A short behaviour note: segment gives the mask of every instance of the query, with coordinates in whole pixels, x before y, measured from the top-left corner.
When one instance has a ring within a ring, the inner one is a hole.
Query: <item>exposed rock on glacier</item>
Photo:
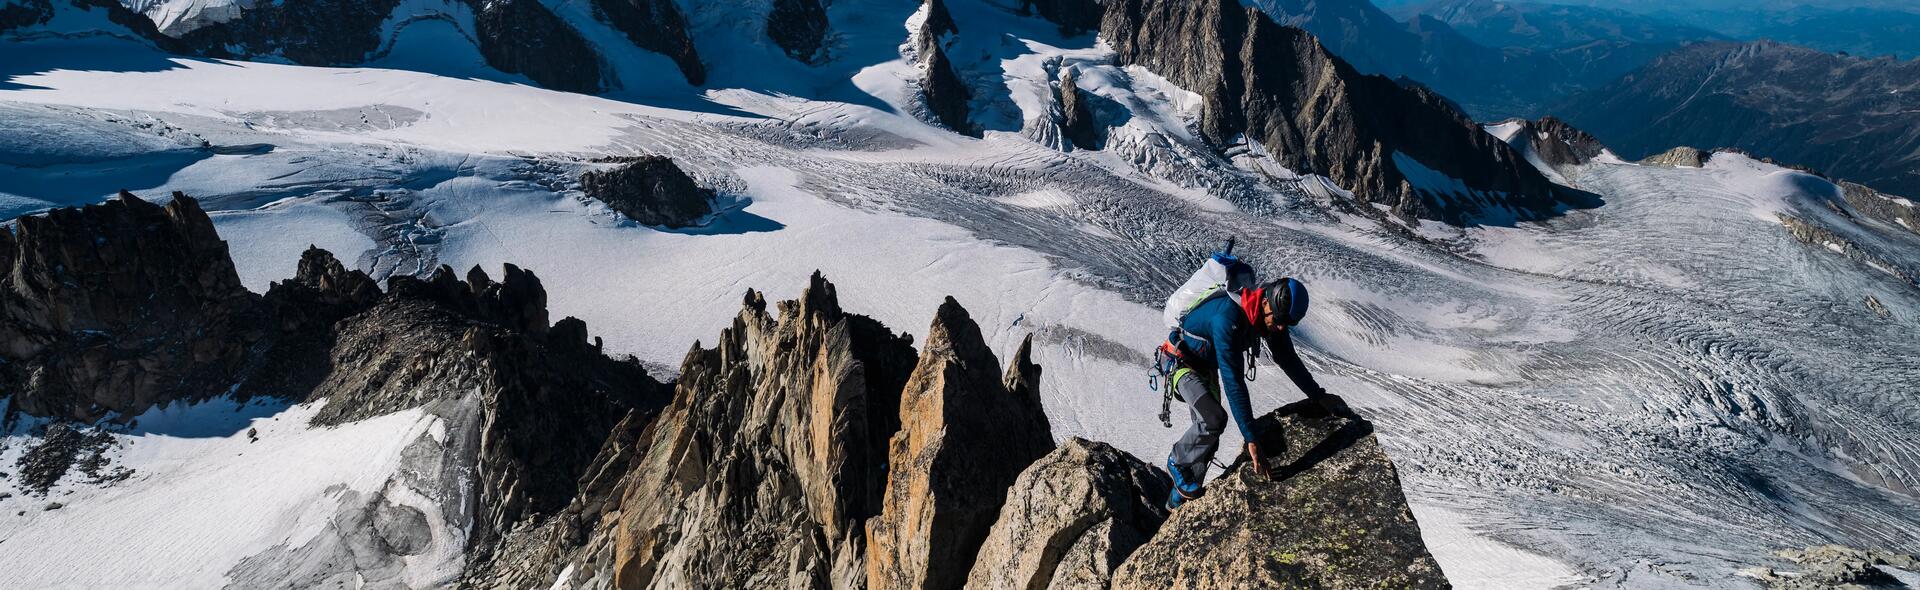
[[[1904,588],[1908,587],[1888,569],[1904,570],[1909,576],[1920,574],[1920,557],[1884,551],[1865,550],[1837,545],[1825,545],[1801,550],[1785,550],[1777,552],[1777,556],[1794,564],[1800,572],[1781,572],[1771,568],[1757,568],[1746,570],[1742,573],[1762,582],[1774,590],[1812,590],[1886,588]]]
[[[1679,146],[1649,157],[1640,162],[1645,164],[1669,167],[1683,167],[1698,168],[1703,166],[1710,158],[1711,154],[1695,148],[1684,146]]]
[[[13,396],[10,411],[91,421],[111,412],[131,414],[173,399],[218,394],[238,378],[251,345],[262,338],[257,328],[258,298],[244,288],[212,222],[194,199],[179,194],[164,208],[124,192],[109,202],[19,218],[16,229],[0,232],[0,290],[0,391]]]
[[[620,165],[610,169],[589,171],[581,175],[581,188],[588,196],[606,203],[615,210],[639,223],[674,228],[692,225],[712,212],[713,191],[701,187],[666,156],[649,155],[612,159]]]
[[[1310,400],[1287,405],[1257,420],[1273,472],[1271,480],[1253,473],[1244,454],[1222,475],[1208,484],[1207,495],[1182,505],[1161,527],[1159,533],[1121,566],[1112,583],[1115,589],[1202,588],[1445,588],[1450,586],[1428,551],[1402,493],[1397,472],[1375,438],[1369,421],[1331,416]]]
[[[1589,163],[1606,152],[1606,147],[1590,134],[1569,125],[1556,117],[1546,116],[1536,121],[1517,119],[1506,122],[1514,126],[1514,132],[1508,142],[1523,152],[1530,152],[1542,164],[1561,171]]]
[[[1062,127],[1067,139],[1075,148],[1093,150],[1101,148],[1100,127],[1095,120],[1086,98],[1082,96],[1083,90],[1078,87],[1077,70],[1071,67],[1062,69],[1059,80],[1060,107],[1062,116]]]
[[[1139,546],[1153,536],[1167,516],[1162,504],[1169,488],[1159,475],[1139,460],[1104,443],[1090,442],[1075,436],[1022,472],[1011,489],[966,581],[971,589],[1105,588],[1113,572]]]
[[[1051,430],[1038,395],[1039,368],[1030,362],[1031,340],[1022,345],[1003,381],[993,378],[997,362],[968,313],[950,297],[938,311],[922,349],[922,357],[900,398],[901,427],[889,444],[888,478],[883,510],[868,526],[867,584],[873,588],[956,588],[962,585],[1010,487],[1023,469],[1053,449]]]
[[[1107,3],[1100,36],[1114,47],[1122,64],[1142,66],[1203,97],[1200,130],[1213,145],[1226,146],[1242,135],[1261,144],[1287,169],[1327,176],[1365,202],[1385,206],[1398,216],[1465,223],[1484,210],[1495,218],[1510,214],[1523,219],[1544,217],[1567,205],[1589,206],[1588,199],[1553,184],[1506,145],[1482,131],[1444,98],[1418,86],[1404,86],[1386,77],[1361,75],[1304,31],[1278,25],[1256,9],[1228,0],[1113,0]]]

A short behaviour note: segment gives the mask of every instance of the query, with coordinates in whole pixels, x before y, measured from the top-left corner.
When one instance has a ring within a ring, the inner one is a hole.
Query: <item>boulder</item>
[[[643,224],[674,228],[690,226],[712,213],[713,191],[701,187],[666,156],[649,155],[636,157],[613,158],[608,160],[619,165],[609,169],[588,171],[581,176],[581,187],[587,196],[603,202],[626,217]]]
[[[870,588],[957,588],[964,584],[979,548],[986,539],[1011,486],[1022,470],[1053,449],[1051,430],[1038,395],[1039,368],[1030,362],[1031,342],[1022,345],[1004,379],[996,378],[997,360],[966,311],[951,296],[940,306],[924,344],[921,357],[900,398],[900,430],[890,440],[886,491],[881,512],[867,526],[867,583]]]
[[[1137,548],[1153,536],[1167,516],[1162,504],[1168,492],[1167,484],[1149,467],[1137,459],[1106,444],[1073,437],[1020,474],[978,554],[965,586],[969,589],[1105,588],[1114,570]]]
[[[1449,584],[1423,542],[1419,528],[1405,500],[1397,472],[1364,419],[1332,416],[1312,401],[1300,401],[1259,418],[1257,429],[1273,470],[1271,478],[1255,474],[1244,454],[1207,488],[1206,494],[1174,511],[1157,534],[1118,568],[1112,587],[1118,589],[1199,588],[1449,588]]]

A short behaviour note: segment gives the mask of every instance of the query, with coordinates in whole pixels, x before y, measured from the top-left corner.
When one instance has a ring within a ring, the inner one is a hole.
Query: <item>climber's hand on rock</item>
[[[1246,451],[1249,457],[1255,473],[1261,476],[1270,478],[1271,474],[1267,465],[1266,459],[1257,443],[1249,441],[1246,445]]]

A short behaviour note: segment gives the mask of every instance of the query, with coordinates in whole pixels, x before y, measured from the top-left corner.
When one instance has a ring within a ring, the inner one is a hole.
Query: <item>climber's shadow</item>
[[[1352,411],[1342,398],[1329,394],[1334,411],[1330,411],[1320,403],[1312,400],[1301,400],[1282,407],[1256,420],[1262,449],[1274,480],[1284,480],[1310,469],[1345,450],[1375,431],[1372,423]],[[1289,445],[1289,439],[1296,441],[1313,441],[1312,446],[1300,451]],[[1236,468],[1249,460],[1244,453],[1235,463]]]

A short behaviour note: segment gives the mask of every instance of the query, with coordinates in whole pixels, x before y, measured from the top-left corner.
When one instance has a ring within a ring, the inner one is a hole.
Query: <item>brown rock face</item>
[[[949,297],[936,314],[918,364],[901,397],[900,430],[890,441],[888,482],[882,512],[867,525],[867,581],[869,588],[956,588],[962,585],[1010,487],[1020,472],[1052,449],[1051,430],[1039,400],[1037,388],[1038,368],[1030,363],[1030,340],[1018,353],[1004,381],[994,378],[997,361],[965,310]]]
[[[133,415],[155,404],[179,398],[209,396],[223,392],[240,370],[250,344],[260,338],[251,321],[259,313],[257,297],[244,289],[210,219],[192,198],[175,192],[173,202],[163,208],[124,192],[107,203],[19,218],[16,229],[0,232],[0,293],[0,390],[13,394],[12,409],[30,414],[92,420],[110,411]]]
[[[667,157],[656,155],[612,159],[620,165],[612,169],[588,171],[581,176],[581,188],[588,196],[606,203],[621,214],[642,224],[676,228],[691,225],[712,212],[713,192],[700,186]]]
[[[1139,460],[1108,445],[1074,437],[1020,474],[976,559],[965,587],[974,589],[1105,588],[1114,570],[1138,547],[1155,534],[1167,514],[1162,507],[1168,488],[1156,473]]]
[[[1327,176],[1355,193],[1360,202],[1385,205],[1402,217],[1466,223],[1482,210],[1526,219],[1546,216],[1576,197],[1557,188],[1506,145],[1482,131],[1442,97],[1420,87],[1403,86],[1386,77],[1362,75],[1302,30],[1280,26],[1258,11],[1229,0],[1113,0],[1107,3],[1100,35],[1115,47],[1121,64],[1140,65],[1203,97],[1201,132],[1216,145],[1225,146],[1242,134],[1260,143],[1288,168]],[[1405,161],[1458,180],[1476,194],[1435,194],[1411,181],[1432,172],[1402,169]]]
[[[1372,434],[1370,422],[1330,416],[1309,400],[1280,408],[1258,420],[1264,449],[1286,449],[1272,458],[1275,479],[1263,478],[1247,468],[1245,455],[1208,486],[1207,494],[1176,509],[1157,534],[1118,569],[1113,589],[1208,588],[1444,588],[1451,587],[1423,543],[1418,526],[1405,502],[1396,470]]]
[[[676,396],[643,438],[647,453],[633,460],[605,534],[589,542],[584,560],[604,560],[617,587],[856,587],[860,582],[863,522],[879,511],[887,438],[896,430],[899,393],[916,359],[908,338],[895,336],[875,320],[841,311],[832,285],[816,274],[800,300],[784,302],[770,312],[762,295],[750,292],[740,313],[711,350],[695,347],[683,364]],[[582,566],[581,577],[602,576]]]

